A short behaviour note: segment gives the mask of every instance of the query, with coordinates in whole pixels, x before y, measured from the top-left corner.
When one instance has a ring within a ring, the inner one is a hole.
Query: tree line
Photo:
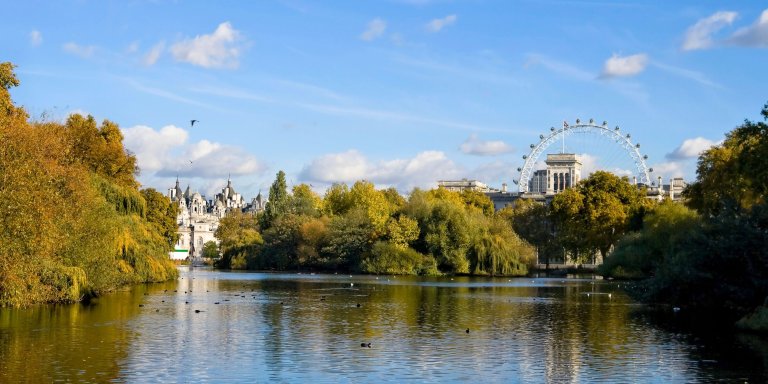
[[[99,125],[92,116],[70,115],[65,122],[32,121],[24,109],[13,104],[9,90],[19,84],[10,62],[0,63],[0,306],[19,306],[47,302],[71,302],[94,296],[130,283],[168,280],[177,277],[176,267],[167,257],[176,238],[175,208],[163,194],[152,189],[138,189],[136,159],[122,144],[123,137],[117,124],[106,120]]]
[[[697,162],[697,180],[684,190],[685,205],[665,203],[654,208],[646,217],[641,228],[622,239],[615,251],[602,267],[601,272],[609,276],[643,278],[635,292],[641,299],[651,302],[660,302],[717,315],[725,315],[726,320],[739,319],[757,308],[762,317],[762,324],[746,326],[768,331],[768,267],[768,205],[765,200],[768,189],[768,125],[764,122],[746,121],[726,134],[724,141],[703,152]],[[768,103],[761,111],[764,120],[768,120]]]
[[[487,196],[477,191],[452,192],[441,188],[427,191],[415,189],[405,198],[393,188],[378,190],[372,182],[359,181],[351,185],[335,184],[321,197],[305,184],[294,186],[288,194],[284,173],[280,171],[271,187],[265,211],[258,215],[236,214],[223,218],[216,233],[222,257],[218,264],[221,268],[273,270],[309,270],[418,275],[463,274],[505,276],[524,275],[535,262],[533,248],[515,233],[505,218],[494,213],[493,204]]]
[[[768,190],[768,125],[764,122],[746,121],[725,135],[725,140],[702,153],[697,164],[697,179],[683,191],[683,204],[665,200],[661,202],[645,198],[645,191],[636,188],[623,179],[606,172],[596,172],[575,186],[555,196],[549,205],[523,200],[503,212],[519,235],[535,247],[544,260],[550,255],[581,263],[598,254],[605,260],[597,272],[605,277],[638,280],[630,286],[632,295],[645,302],[666,304],[692,312],[723,316],[722,320],[733,321],[758,310],[744,319],[762,319],[760,324],[747,326],[768,331],[768,209],[766,201]],[[760,112],[768,121],[768,104]]]

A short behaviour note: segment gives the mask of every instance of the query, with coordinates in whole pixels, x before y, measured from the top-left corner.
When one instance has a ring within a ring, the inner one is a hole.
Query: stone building
[[[260,194],[247,205],[242,195],[236,192],[229,178],[226,185],[213,199],[208,201],[198,192],[191,192],[189,185],[183,193],[179,183],[178,177],[174,188],[169,189],[168,194],[171,201],[178,204],[179,212],[177,219],[177,231],[178,237],[174,250],[170,255],[171,259],[180,260],[201,257],[205,243],[211,241],[218,242],[214,235],[219,224],[219,220],[231,212],[235,211],[256,213],[262,211],[265,205]]]
[[[438,187],[442,187],[449,191],[459,192],[463,192],[465,190],[469,190],[483,192],[489,192],[490,188],[486,184],[476,180],[471,180],[464,179],[460,180],[442,180],[438,181]]]
[[[546,195],[553,195],[561,192],[568,188],[576,185],[581,179],[581,168],[582,164],[579,158],[576,154],[547,154],[546,165],[546,176],[547,180],[546,191]]]

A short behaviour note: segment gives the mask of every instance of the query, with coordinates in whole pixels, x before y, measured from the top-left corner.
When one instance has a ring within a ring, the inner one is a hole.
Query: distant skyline
[[[74,112],[114,121],[123,129],[126,147],[138,156],[142,185],[166,192],[177,180],[210,197],[226,185],[228,175],[247,200],[267,191],[279,170],[285,170],[289,184],[308,183],[321,193],[330,183],[364,179],[408,193],[413,187],[432,188],[438,180],[469,178],[497,187],[516,179],[530,144],[564,121],[593,119],[619,125],[641,143],[655,176],[695,178],[696,156],[746,119],[761,120],[760,109],[768,100],[768,5],[763,1],[701,1],[460,0],[318,1],[288,0],[213,3],[205,1],[100,1],[10,2],[4,5],[0,61],[14,62],[21,86],[12,90],[12,98],[35,118],[62,120]],[[589,154],[591,163],[600,164],[599,154]]]

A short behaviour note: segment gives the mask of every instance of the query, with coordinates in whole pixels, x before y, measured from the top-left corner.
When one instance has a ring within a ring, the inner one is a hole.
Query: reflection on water
[[[657,382],[726,381],[766,382],[768,342],[751,335],[715,335],[703,338],[663,325],[630,301],[617,284],[586,279],[428,278],[373,276],[230,273],[196,269],[184,272],[177,282],[144,286],[106,296],[91,304],[34,308],[27,310],[0,310],[0,382],[51,382],[55,381],[118,382],[272,382],[404,381],[429,382],[464,381],[489,382]]]

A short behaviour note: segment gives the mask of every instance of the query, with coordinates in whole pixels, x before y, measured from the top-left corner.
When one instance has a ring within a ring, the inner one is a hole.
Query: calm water
[[[15,382],[364,382],[632,382],[768,382],[768,340],[751,335],[710,335],[685,331],[676,326],[673,314],[661,322],[622,293],[619,284],[586,279],[542,278],[413,278],[381,276],[233,273],[184,269],[179,281],[138,287],[106,296],[93,303],[18,310],[0,309],[0,383]]]

